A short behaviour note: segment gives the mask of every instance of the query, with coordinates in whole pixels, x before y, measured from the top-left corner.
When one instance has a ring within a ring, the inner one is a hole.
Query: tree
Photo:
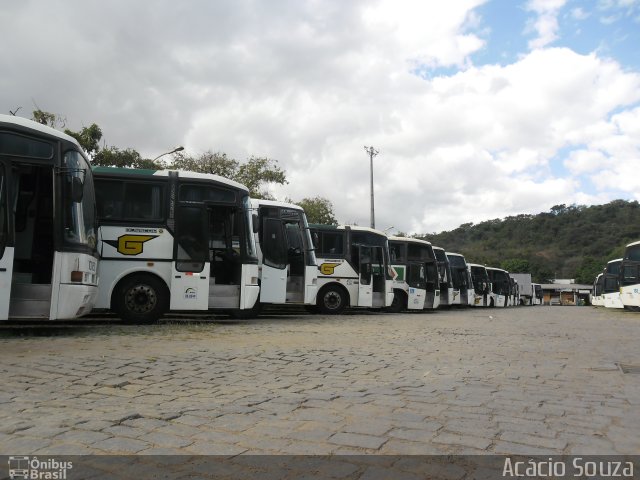
[[[36,110],[32,110],[32,120],[36,122],[50,127],[59,129],[64,127],[66,123],[66,118],[56,114],[42,110],[36,106]]]
[[[304,209],[306,215],[309,223],[332,225],[339,225],[334,215],[332,202],[324,197],[317,196],[312,198],[304,198],[298,202],[295,202]]]
[[[80,145],[92,159],[100,150],[99,143],[102,138],[102,132],[100,128],[97,124],[93,123],[88,127],[83,127],[79,132],[75,132],[69,129],[65,129],[64,132],[77,140]]]
[[[245,163],[240,165],[236,178],[237,181],[247,186],[252,197],[266,199],[274,199],[264,187],[266,184],[273,183],[283,185],[287,183],[286,172],[277,166],[277,160],[270,159],[265,157],[252,157]]]
[[[511,258],[505,260],[501,262],[500,267],[501,268],[511,273],[530,273],[530,265],[528,260],[520,258]]]
[[[182,154],[177,154],[169,167],[178,170],[188,170],[203,173],[216,174],[243,184],[249,189],[252,198],[274,199],[265,188],[265,184],[273,183],[282,185],[287,183],[286,172],[277,165],[277,160],[270,159],[265,157],[252,157],[245,163],[241,163],[234,159],[230,158],[224,153],[208,151],[198,157],[192,157]]]
[[[149,159],[143,159],[138,151],[130,148],[121,150],[116,147],[105,147],[93,156],[92,165],[103,166],[108,166],[124,168],[133,168],[146,169],[161,170],[165,168],[162,163]]]
[[[218,175],[230,179],[236,179],[238,172],[239,164],[236,160],[228,158],[225,153],[214,153],[209,150],[198,157],[193,157],[178,153],[174,155],[172,163],[170,167],[177,170],[185,170]]]

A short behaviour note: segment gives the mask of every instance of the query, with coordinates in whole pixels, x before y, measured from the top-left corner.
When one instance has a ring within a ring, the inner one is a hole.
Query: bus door
[[[191,205],[189,206],[179,206],[176,213],[174,245],[174,260],[172,264],[170,303],[170,310],[207,310],[209,293],[209,270],[208,213],[205,205]]]
[[[371,247],[363,246],[359,246],[359,273],[358,302],[358,306],[365,307],[373,305],[373,270],[372,251]]]
[[[8,246],[9,242],[9,230],[8,221],[9,217],[8,176],[9,169],[6,169],[4,164],[0,162],[0,320],[7,320],[9,311],[13,266],[14,252],[14,248]]]
[[[287,282],[288,273],[287,270],[287,261],[288,257],[287,246],[287,240],[285,236],[284,226],[280,218],[267,217],[263,217],[262,226],[262,238],[260,244],[262,255],[262,262],[260,294],[260,302],[265,303],[276,303],[281,304],[286,302]]]
[[[426,282],[427,282],[426,273],[426,268],[425,263],[416,263],[410,262],[407,266],[407,282],[409,286],[408,297],[408,309],[423,309],[425,304]]]

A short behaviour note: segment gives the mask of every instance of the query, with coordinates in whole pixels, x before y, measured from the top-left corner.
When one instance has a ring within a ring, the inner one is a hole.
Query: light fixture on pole
[[[374,194],[373,171],[373,159],[379,152],[372,147],[365,146],[364,148],[370,158],[370,211],[370,224],[371,228],[375,228],[375,223],[374,200]]]
[[[183,146],[179,146],[172,150],[173,151],[166,152],[154,158],[152,161],[158,160],[160,158],[166,155],[167,155],[179,152],[184,150],[184,148]]]

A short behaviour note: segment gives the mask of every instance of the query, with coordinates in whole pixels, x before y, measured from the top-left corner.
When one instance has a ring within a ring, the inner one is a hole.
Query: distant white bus
[[[640,310],[640,241],[627,244],[620,269],[620,298],[622,303],[625,308],[636,311]]]
[[[596,276],[593,285],[593,291],[591,295],[591,304],[594,306],[604,306],[604,299],[603,295],[604,283],[604,277],[602,273],[601,273]]]
[[[93,176],[85,153],[75,139],[54,129],[20,117],[0,115],[0,320],[35,319],[74,319],[90,312],[96,299],[98,290],[98,254],[96,248],[97,228]]]
[[[417,310],[437,308],[439,302],[438,275],[436,259],[430,242],[413,238],[392,236],[388,238],[392,269],[397,273],[393,281],[394,299],[388,310],[392,312],[398,312],[404,309]]]
[[[294,304],[315,305],[316,300],[318,271],[312,239],[304,210],[298,205],[282,202],[258,199],[251,199],[252,207],[259,218],[259,228],[255,235],[258,255],[260,275],[260,304]]]
[[[536,283],[532,283],[533,291],[533,296],[531,304],[534,305],[542,305],[544,301],[542,286],[541,284]]]
[[[445,250],[441,247],[433,246],[433,248],[436,258],[438,266],[440,285],[440,307],[450,307],[453,303],[453,291],[454,291],[450,266]]]
[[[253,309],[259,295],[258,272],[253,220],[248,190],[245,186],[216,175],[188,172],[144,170],[104,167],[98,167],[94,169],[100,224],[99,251],[101,256],[99,293],[95,308],[115,310],[123,320],[145,323],[155,321],[167,311],[224,311],[232,314]]]
[[[481,307],[486,307],[491,306],[491,283],[485,266],[477,264],[467,263],[470,272],[474,289],[474,306]]]
[[[446,252],[446,255],[449,261],[452,276],[453,298],[452,305],[470,306],[474,306],[475,300],[475,296],[472,279],[464,256],[458,253]]]
[[[511,285],[509,273],[502,269],[491,267],[487,267],[487,272],[492,285],[490,302],[490,306],[500,307],[504,307],[508,306],[511,293]]]
[[[310,225],[312,237],[314,241],[319,272],[318,277],[318,291],[316,305],[320,313],[329,314],[339,314],[347,307],[369,307],[382,308],[391,306],[393,299],[393,277],[390,263],[388,238],[383,232],[365,227],[317,225]]]
[[[604,284],[603,290],[604,304],[606,308],[622,309],[624,306],[621,300],[620,289],[620,267],[622,263],[622,258],[609,261],[603,270]]]

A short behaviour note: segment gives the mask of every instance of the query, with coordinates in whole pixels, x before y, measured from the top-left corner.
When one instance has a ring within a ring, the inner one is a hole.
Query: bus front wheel
[[[343,312],[347,305],[348,301],[348,296],[343,288],[339,286],[328,286],[319,291],[317,305],[320,313],[327,314],[339,314]]]
[[[151,275],[140,274],[128,277],[122,280],[116,288],[114,292],[115,296],[113,300],[114,309],[123,321],[133,323],[152,323],[157,321],[168,309],[169,292],[164,283],[159,279]]]

